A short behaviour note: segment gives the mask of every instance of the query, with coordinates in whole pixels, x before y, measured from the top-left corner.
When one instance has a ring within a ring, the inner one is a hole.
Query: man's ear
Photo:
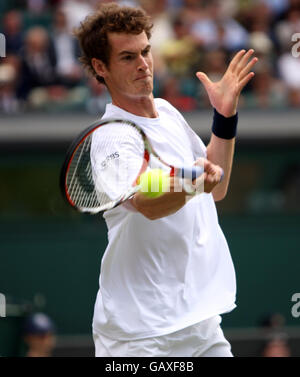
[[[106,66],[101,60],[94,58],[91,61],[92,65],[94,69],[97,74],[98,75],[105,79],[106,74],[107,70]]]

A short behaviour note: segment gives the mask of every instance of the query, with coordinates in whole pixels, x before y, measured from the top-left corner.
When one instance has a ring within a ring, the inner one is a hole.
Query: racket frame
[[[65,159],[61,169],[59,181],[60,188],[62,195],[69,205],[70,205],[75,209],[81,212],[86,212],[94,214],[110,209],[114,208],[135,194],[139,189],[137,182],[138,178],[146,169],[151,155],[155,156],[159,161],[170,168],[170,176],[182,175],[183,169],[177,169],[164,161],[161,158],[155,151],[145,133],[139,126],[132,121],[126,119],[116,118],[106,118],[94,122],[87,128],[82,131],[71,143],[66,153]],[[134,127],[138,131],[142,138],[144,143],[144,161],[139,173],[133,183],[132,189],[127,190],[118,200],[114,201],[112,206],[108,208],[108,204],[93,208],[78,207],[73,201],[68,191],[67,182],[67,176],[74,156],[77,150],[87,137],[97,129],[108,124],[109,123],[124,123]],[[200,174],[200,169],[197,175],[198,177]]]

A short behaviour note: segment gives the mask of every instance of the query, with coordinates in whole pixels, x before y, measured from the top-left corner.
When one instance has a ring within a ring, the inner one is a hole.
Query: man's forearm
[[[187,196],[186,192],[183,190],[181,184],[177,183],[179,192],[174,192],[174,179],[170,179],[170,192],[165,193],[159,197],[153,198],[146,197],[143,193],[137,192],[131,200],[130,202],[137,211],[141,213],[146,217],[151,220],[155,220],[163,217],[168,216],[176,212],[185,205]]]
[[[216,186],[212,192],[215,201],[222,200],[226,195],[228,189],[232,167],[233,161],[234,152],[235,144],[235,138],[228,140],[220,138],[213,134],[212,133],[211,139],[207,148],[207,159],[213,163],[222,167],[224,171],[224,178],[221,183]]]
[[[187,184],[187,182],[182,182],[178,177],[172,177],[170,180],[170,184],[169,191],[156,198],[150,198],[146,196],[141,192],[137,192],[130,201],[131,205],[139,212],[149,219],[154,220],[170,215],[176,212],[180,209],[190,200],[196,195],[204,192],[207,193],[212,193],[216,186],[220,184],[222,169],[206,159],[203,159],[202,164],[203,162],[204,173],[194,180],[192,185]]]

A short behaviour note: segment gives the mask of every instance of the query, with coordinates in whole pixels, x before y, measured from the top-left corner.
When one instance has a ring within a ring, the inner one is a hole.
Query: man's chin
[[[141,86],[138,90],[139,93],[147,95],[147,94],[150,95],[153,91],[153,83],[145,80]]]
[[[138,90],[133,94],[130,96],[135,98],[139,98],[143,97],[148,98],[152,96],[153,96],[153,88],[148,88],[150,89]]]

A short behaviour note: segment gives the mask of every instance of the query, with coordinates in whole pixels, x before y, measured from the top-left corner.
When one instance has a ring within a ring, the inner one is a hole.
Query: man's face
[[[149,41],[145,32],[140,33],[142,34],[136,35],[121,33],[109,33],[108,37],[111,48],[110,59],[108,66],[104,66],[102,75],[113,99],[115,98],[126,97],[136,98],[147,97],[152,94],[153,88],[153,59],[151,54]]]

